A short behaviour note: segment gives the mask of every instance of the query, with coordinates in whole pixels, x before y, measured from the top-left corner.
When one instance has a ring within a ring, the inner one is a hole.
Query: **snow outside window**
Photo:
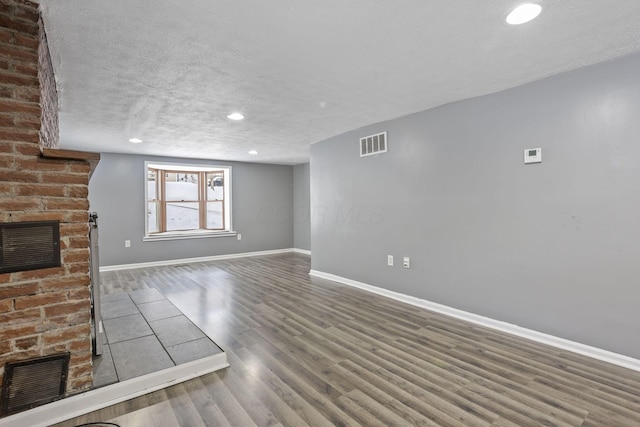
[[[146,163],[146,237],[181,234],[206,233],[218,232],[217,233],[231,232],[231,215],[230,190],[231,167],[225,167]]]

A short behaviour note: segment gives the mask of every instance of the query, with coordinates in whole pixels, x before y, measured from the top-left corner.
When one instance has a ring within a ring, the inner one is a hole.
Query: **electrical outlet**
[[[125,240],[124,244],[125,246],[125,248],[130,248],[131,246],[131,241],[129,240]]]
[[[403,260],[403,267],[406,268],[410,268],[410,258],[408,257],[404,257]]]
[[[242,240],[242,236],[239,232],[237,235],[237,240]]]
[[[387,265],[389,266],[393,266],[394,264],[394,259],[393,255],[388,255],[387,258]]]

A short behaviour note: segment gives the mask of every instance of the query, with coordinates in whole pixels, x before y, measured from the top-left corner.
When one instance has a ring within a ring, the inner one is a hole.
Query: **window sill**
[[[172,240],[189,239],[210,238],[219,237],[233,237],[237,235],[237,231],[188,231],[186,232],[168,232],[151,235],[143,237],[143,242],[156,241]]]

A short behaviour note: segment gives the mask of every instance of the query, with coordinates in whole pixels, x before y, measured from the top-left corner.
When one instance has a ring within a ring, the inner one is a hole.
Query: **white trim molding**
[[[85,392],[0,419],[0,427],[44,427],[61,422],[167,387],[228,367],[226,352],[222,352],[212,356],[200,359],[156,372]]]
[[[310,250],[295,248],[294,248],[291,250],[295,253],[298,253],[307,255],[311,256],[311,252]]]
[[[249,257],[290,253],[296,250],[290,248],[282,249],[230,254],[191,258],[176,259],[138,263],[116,265],[102,266],[100,268],[100,272],[123,270],[160,266],[165,266],[185,264],[200,262],[205,262],[230,259]]]
[[[360,282],[339,276],[315,270],[311,270],[309,274],[314,277],[321,278],[357,288],[415,306],[455,318],[503,332],[555,347],[640,372],[640,360],[606,350],[561,338],[529,329],[516,325],[475,314],[444,305]]]

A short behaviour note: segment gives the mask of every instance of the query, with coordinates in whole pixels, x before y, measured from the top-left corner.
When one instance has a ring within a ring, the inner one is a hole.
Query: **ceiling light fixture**
[[[526,3],[519,6],[514,9],[507,15],[506,20],[507,23],[513,25],[518,25],[523,24],[532,20],[536,18],[541,12],[542,8],[539,4],[530,3]]]
[[[259,153],[255,150],[252,150],[248,152],[250,155],[256,155]]]
[[[141,139],[137,138],[132,138],[128,140],[130,141],[129,142],[137,144],[138,143],[144,142]]]
[[[235,113],[230,114],[226,117],[232,120],[238,121],[244,119],[244,115],[243,115],[240,113],[235,112]]]

